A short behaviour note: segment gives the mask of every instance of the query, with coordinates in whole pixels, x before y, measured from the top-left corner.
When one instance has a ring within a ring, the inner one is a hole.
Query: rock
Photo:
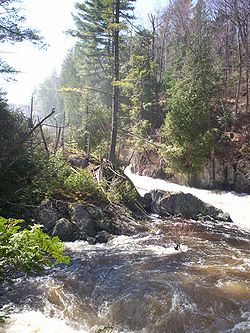
[[[97,242],[106,242],[110,239],[111,235],[131,235],[148,230],[143,221],[137,221],[133,218],[131,212],[126,207],[116,206],[110,206],[103,208],[91,204],[77,203],[69,204],[55,199],[51,199],[41,203],[36,212],[35,220],[39,223],[43,225],[46,232],[53,236],[58,236],[63,241],[68,241],[83,240],[87,241],[91,244],[95,244]]]
[[[97,233],[96,237],[96,241],[99,243],[106,243],[111,239],[113,238],[111,234],[104,230],[102,231],[101,231],[98,233]]]
[[[89,166],[89,162],[87,158],[83,156],[76,156],[69,159],[69,161],[70,165],[75,168],[85,168]]]
[[[43,202],[42,202],[38,208],[35,213],[35,216],[36,222],[44,226],[44,230],[49,233],[55,226],[58,220],[62,217],[60,213],[52,200],[47,200]]]
[[[145,203],[152,213],[160,214],[158,215],[163,216],[176,215],[180,214],[185,217],[196,220],[200,219],[202,217],[209,216],[218,221],[232,221],[228,213],[225,213],[221,210],[211,205],[204,202],[193,195],[189,193],[175,192],[167,192],[160,190],[153,190],[145,195]]]
[[[70,221],[65,218],[62,218],[58,220],[53,230],[52,235],[53,236],[57,236],[63,241],[74,241],[77,239],[77,235],[78,229],[76,225]]]
[[[72,205],[70,213],[71,221],[74,221],[78,228],[80,232],[84,232],[85,233],[89,236],[91,237],[95,237],[97,233],[97,227],[95,221],[90,214],[86,206],[77,203]]]
[[[135,234],[139,232],[146,231],[149,229],[145,227],[143,221],[136,221],[128,210],[124,207],[120,207],[118,206],[114,207],[110,206],[106,212],[108,218],[106,218],[103,222],[103,229],[115,235],[131,235]]]
[[[88,204],[86,207],[86,208],[88,212],[91,217],[91,218],[102,219],[104,217],[104,213],[102,209],[99,207],[92,204]]]
[[[70,210],[70,216],[71,220],[74,220],[75,222],[79,222],[83,220],[91,220],[91,217],[88,211],[84,205],[80,203],[75,203],[71,205]]]
[[[228,222],[232,222],[232,220],[229,214],[229,213],[221,211],[222,212],[219,212],[218,216],[218,220],[221,221]]]

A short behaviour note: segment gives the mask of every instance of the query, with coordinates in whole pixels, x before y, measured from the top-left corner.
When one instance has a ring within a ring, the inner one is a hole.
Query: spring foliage
[[[0,280],[3,281],[10,280],[15,277],[19,273],[24,273],[28,275],[36,272],[40,272],[47,267],[51,267],[53,263],[57,264],[62,263],[69,263],[69,257],[63,255],[64,246],[60,241],[58,237],[51,238],[41,230],[41,226],[37,225],[33,225],[30,229],[21,229],[22,221],[13,219],[6,219],[0,216]]]

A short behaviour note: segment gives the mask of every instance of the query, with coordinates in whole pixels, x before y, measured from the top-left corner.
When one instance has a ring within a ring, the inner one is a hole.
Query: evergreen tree
[[[74,17],[76,25],[76,30],[69,32],[73,35],[78,37],[77,48],[82,57],[82,62],[84,66],[84,73],[87,74],[90,86],[102,92],[102,99],[104,104],[110,108],[112,104],[112,131],[109,155],[109,159],[113,161],[115,158],[115,152],[117,132],[119,107],[119,79],[120,57],[119,52],[122,34],[120,32],[127,27],[127,22],[132,16],[127,13],[133,9],[132,3],[135,0],[100,0],[90,0],[83,3],[77,3],[78,14]]]
[[[207,14],[204,0],[199,0],[194,9],[194,15],[189,29],[190,37],[190,43],[184,54],[181,76],[178,67],[172,78],[171,85],[167,90],[167,95],[168,111],[165,123],[162,130],[167,148],[163,148],[165,154],[170,162],[170,167],[180,172],[195,176],[201,169],[205,160],[209,155],[213,140],[211,124],[211,105],[212,99],[216,97],[218,81],[210,51],[211,39],[211,23]]]
[[[158,61],[153,56],[153,35],[149,30],[145,29],[132,36],[130,44],[130,58],[125,64],[122,69],[124,73],[122,79],[124,88],[123,92],[127,97],[127,105],[123,105],[125,119],[127,119],[127,124],[131,129],[139,134],[143,134],[145,128],[148,128],[148,135],[151,129],[158,128],[159,116],[155,109],[158,109],[158,92],[161,88],[157,78],[159,71]],[[139,133],[141,129],[143,133]]]
[[[1,11],[0,20],[0,43],[9,43],[13,44],[25,41],[26,40],[31,42],[37,45],[42,45],[41,38],[36,30],[29,28],[25,27],[24,23],[25,21],[25,16],[20,15],[20,11],[17,6],[20,2],[19,0],[0,0],[0,13]],[[5,73],[12,74],[16,72],[16,70],[8,65],[4,60],[5,59],[0,58],[0,73]]]
[[[53,108],[55,108],[55,116],[47,121],[49,122],[55,123],[62,126],[64,120],[63,117],[64,111],[64,107],[62,95],[59,90],[60,88],[60,78],[56,71],[53,71],[49,77],[45,79],[45,80],[38,88],[34,93],[35,97],[35,110],[41,118],[45,116],[50,113]]]

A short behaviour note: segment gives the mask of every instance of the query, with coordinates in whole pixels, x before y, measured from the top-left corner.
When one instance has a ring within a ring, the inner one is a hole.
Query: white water
[[[148,177],[135,175],[128,170],[126,172],[138,189],[141,195],[153,189],[159,189],[171,191],[181,191],[185,193],[192,193],[202,200],[211,204],[229,213],[236,225],[250,230],[250,195],[243,194],[239,194],[232,192],[210,191],[192,188],[175,184],[161,180]],[[107,253],[104,257],[115,252],[128,261],[135,255],[143,252],[142,260],[145,255],[150,257],[153,253],[155,260],[176,255],[176,251],[171,247],[159,241],[161,236],[156,235],[122,236],[118,236],[106,244],[90,245],[85,242],[81,241],[65,244],[67,249],[73,250],[76,260],[79,252],[79,258],[83,255],[91,260],[99,252],[104,254],[107,249]],[[95,326],[89,327],[83,323],[79,322],[83,328],[70,327],[70,322],[59,316],[51,317],[48,307],[40,311],[38,310],[32,311],[28,307],[26,311],[21,308],[21,312],[14,313],[3,328],[0,328],[0,333],[95,333],[99,327]],[[218,280],[214,290],[218,289],[230,294],[244,292],[248,291],[242,281],[238,284],[237,279],[229,282],[225,279],[225,275],[221,275]],[[242,314],[242,319],[229,330],[223,333],[229,333],[250,332],[250,313],[246,312]],[[213,269],[217,270],[222,269],[225,264],[211,263],[210,267],[207,262],[201,263],[195,259],[195,264],[200,270],[204,270],[204,280],[206,275],[215,274]],[[240,270],[244,273],[248,269],[249,265],[248,257],[244,257],[239,250],[239,261],[233,270]],[[178,298],[175,294],[172,300],[173,306],[170,311],[174,311],[174,307],[179,307]],[[183,246],[179,254],[184,255],[190,251],[188,246]],[[135,332],[150,333],[150,327]],[[122,330],[114,330],[113,333],[120,333],[125,332]],[[104,301],[103,307],[104,315],[106,310]],[[139,271],[135,269],[135,273],[131,271],[131,276]],[[120,267],[114,265],[114,271]],[[85,280],[81,281],[84,285]],[[125,265],[122,261],[121,265]],[[192,278],[196,278],[194,274]]]
[[[87,333],[88,331],[79,330],[75,330],[66,324],[63,320],[46,316],[40,311],[29,311],[20,313],[13,314],[9,320],[8,319],[4,328],[0,328],[0,333]]]
[[[150,178],[151,177],[141,176],[134,174],[127,168],[126,171],[127,176],[129,177],[137,188],[140,194],[143,195],[153,189],[158,189],[168,191],[180,191],[184,193],[190,193],[194,195],[200,199],[224,211],[229,213],[234,223],[241,227],[246,229],[250,229],[250,195],[244,193],[240,194],[235,192],[230,192],[215,190],[208,190],[198,189],[186,186],[180,185],[163,180]]]

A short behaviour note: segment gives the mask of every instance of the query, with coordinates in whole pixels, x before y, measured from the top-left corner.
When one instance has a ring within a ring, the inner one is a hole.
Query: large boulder
[[[96,216],[95,214],[91,215],[88,210],[87,206],[84,205],[79,203],[77,203],[72,205],[70,211],[70,215],[71,221],[74,221],[80,232],[86,233],[87,235],[91,237],[95,237],[98,231],[98,229],[96,221]]]
[[[78,229],[75,223],[72,222],[65,218],[62,218],[57,221],[55,226],[52,232],[52,236],[57,236],[63,241],[74,241],[78,238],[77,235],[79,230]]]
[[[160,216],[181,215],[187,218],[197,220],[203,217],[209,217],[217,221],[232,221],[228,213],[225,213],[221,210],[209,204],[204,202],[190,193],[174,192],[165,191],[159,190],[154,190],[144,195],[145,203],[146,207],[150,212],[159,214]]]
[[[67,204],[58,200],[55,200],[49,199],[42,202],[37,209],[35,213],[35,219],[37,223],[41,224],[44,228],[45,231],[49,233],[52,231],[56,224],[59,219],[67,216],[67,208],[68,210]]]

